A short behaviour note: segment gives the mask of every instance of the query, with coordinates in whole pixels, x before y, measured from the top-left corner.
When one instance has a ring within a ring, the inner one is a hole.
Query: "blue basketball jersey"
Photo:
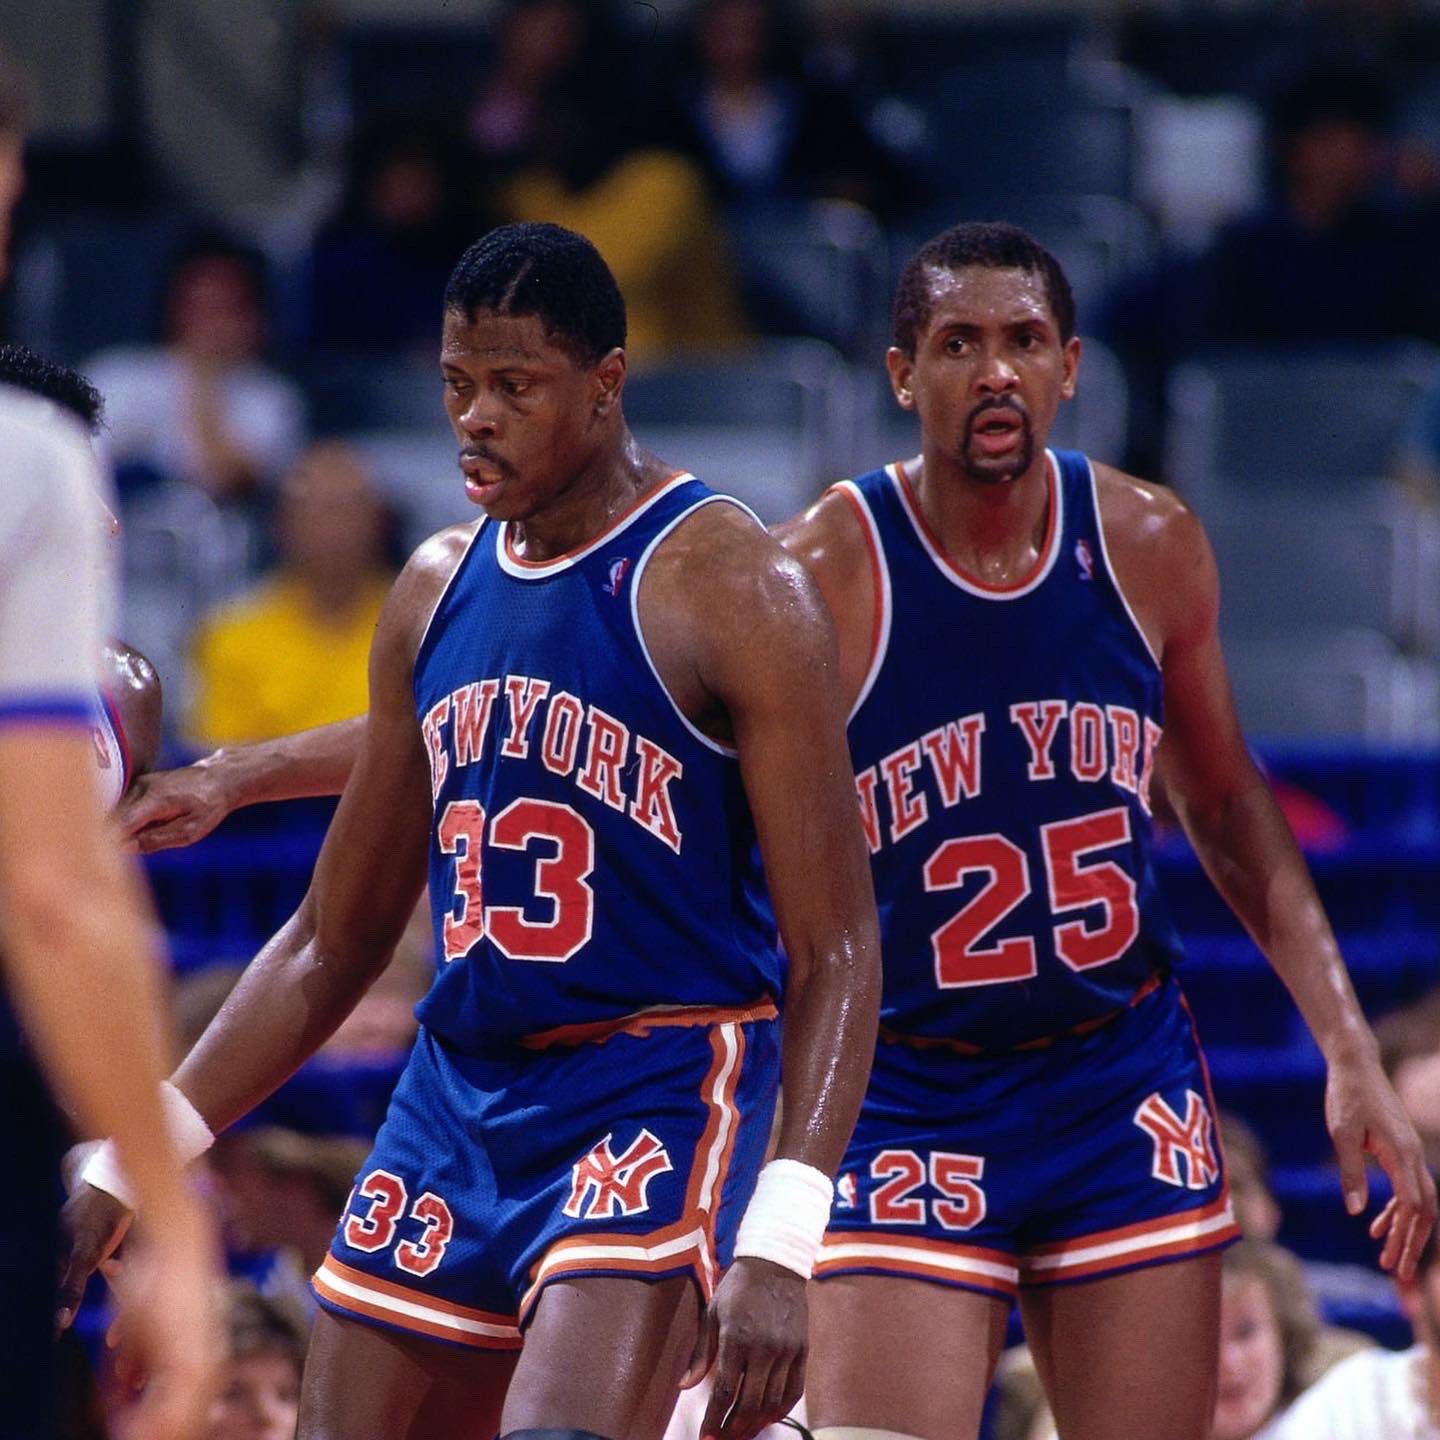
[[[603,534],[576,551],[542,564],[515,554],[508,524],[482,520],[431,621],[415,663],[414,690],[431,769],[434,815],[428,880],[440,970],[416,1014],[428,1028],[459,1050],[482,1051],[498,1042],[598,1024],[657,1007],[744,1006],[781,993],[781,963],[763,898],[754,829],[734,752],[707,737],[682,715],[661,683],[640,631],[637,599],[649,557],[674,527],[703,505],[725,500],[683,474],[652,491]]]
[[[837,487],[855,508],[871,549],[878,598],[872,662],[848,729],[879,906],[884,962],[882,1025],[905,1036],[940,1037],[987,1049],[1007,1049],[1066,1031],[1124,1005],[1146,981],[1178,959],[1178,941],[1156,886],[1152,857],[1149,789],[1161,722],[1160,668],[1112,574],[1100,525],[1094,477],[1083,454],[1049,452],[1049,522],[1041,559],[1031,574],[1012,588],[992,588],[958,571],[931,534],[902,466],[885,467]]]

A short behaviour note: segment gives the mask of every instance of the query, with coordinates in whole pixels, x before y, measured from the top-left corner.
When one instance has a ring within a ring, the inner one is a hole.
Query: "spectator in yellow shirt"
[[[277,514],[278,565],[249,592],[217,608],[203,619],[194,640],[195,694],[189,730],[195,744],[209,746],[262,740],[361,714],[367,707],[367,659],[372,633],[392,578],[384,559],[385,511],[360,456],[348,445],[330,440],[305,450],[283,482]]]

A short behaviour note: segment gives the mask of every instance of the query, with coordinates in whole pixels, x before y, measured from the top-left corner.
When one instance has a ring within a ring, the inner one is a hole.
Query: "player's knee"
[[[566,1428],[548,1428],[543,1427],[511,1430],[500,1436],[498,1440],[611,1440],[609,1438],[587,1430]]]
[[[860,1426],[825,1426],[814,1428],[811,1432],[816,1440],[921,1440],[904,1432]]]

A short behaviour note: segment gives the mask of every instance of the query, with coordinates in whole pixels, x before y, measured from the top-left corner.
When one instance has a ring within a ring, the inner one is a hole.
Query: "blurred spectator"
[[[206,746],[271,738],[358,714],[367,709],[367,660],[371,636],[391,579],[385,560],[386,514],[360,456],[343,442],[329,441],[314,445],[301,456],[283,481],[276,521],[280,563],[250,591],[204,618],[194,642],[195,694],[189,730],[195,742]]]
[[[464,169],[457,142],[436,125],[419,122],[381,122],[356,140],[339,210],[317,235],[309,258],[312,339],[323,344],[359,347],[414,347],[431,356],[439,345],[439,298],[454,262],[478,228],[464,206]]]
[[[297,387],[262,363],[266,334],[262,261],[256,253],[211,234],[186,245],[173,263],[166,290],[160,345],[111,348],[93,357],[85,368],[93,383],[106,396],[109,446],[121,487],[157,478],[191,483],[219,499],[242,499],[277,479],[303,443],[304,405]]]
[[[701,0],[689,17],[679,72],[663,114],[662,137],[700,164],[716,192],[731,210],[779,201],[825,198],[847,199],[881,213],[891,213],[913,198],[904,166],[872,137],[852,93],[808,69],[797,17],[783,0]]]
[[[1412,1326],[1416,1343],[1402,1352],[1369,1348],[1336,1365],[1298,1399],[1266,1440],[1440,1440],[1440,1267],[1433,1233],[1422,1256],[1414,1283],[1397,1282],[1402,1304]]]
[[[1263,1240],[1245,1239],[1223,1255],[1223,1269],[1219,1383],[1211,1440],[1269,1440],[1272,1421],[1301,1391],[1313,1372],[1311,1368],[1319,1322],[1298,1261],[1285,1249]]]
[[[1416,1003],[1382,1017],[1374,1026],[1385,1070],[1417,1130],[1426,1149],[1426,1158],[1432,1169],[1440,1169],[1440,989],[1433,990]]]
[[[1269,1160],[1259,1136],[1247,1123],[1232,1113],[1221,1111],[1218,1115],[1218,1130],[1235,1217],[1246,1237],[1266,1241],[1274,1240],[1280,1228],[1282,1215],[1271,1186]]]
[[[228,1290],[226,1315],[229,1357],[228,1370],[220,1392],[211,1405],[201,1440],[294,1440],[298,1421],[300,1386],[308,1338],[305,1323],[286,1306],[262,1296],[249,1287],[237,1283]]]
[[[1278,97],[1270,116],[1275,183],[1272,198],[1260,212],[1237,219],[1224,228],[1201,265],[1200,339],[1221,343],[1282,343],[1373,338],[1427,332],[1435,319],[1416,311],[1415,298],[1419,271],[1414,217],[1386,202],[1383,194],[1393,97],[1381,75],[1361,68],[1330,66],[1308,72]]]
[[[472,149],[491,175],[526,164],[548,108],[553,104],[578,105],[589,112],[606,106],[613,128],[618,120],[626,128],[629,86],[617,83],[625,69],[625,48],[613,7],[604,0],[504,0],[494,24],[494,60],[472,103],[467,120],[467,138]]]
[[[535,0],[506,5],[498,22],[495,65],[476,98],[469,119],[468,139],[481,163],[485,203],[500,221],[550,221],[582,232],[595,243],[614,272],[628,307],[628,351],[637,358],[723,347],[745,339],[746,332],[730,261],[702,172],[679,153],[640,143],[638,118],[646,106],[632,62],[640,40],[627,45],[610,7],[599,0]]]
[[[218,1138],[206,1161],[232,1272],[253,1280],[263,1292],[310,1311],[308,1280],[323,1259],[370,1143],[358,1137],[309,1135],[276,1126],[235,1128]]]

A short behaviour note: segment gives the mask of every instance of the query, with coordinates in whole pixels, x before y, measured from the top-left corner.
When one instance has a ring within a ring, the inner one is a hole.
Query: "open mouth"
[[[1007,408],[996,408],[983,412],[971,422],[970,433],[972,443],[984,455],[1000,455],[1010,452],[1022,443],[1025,431],[1025,420],[1017,411]]]

